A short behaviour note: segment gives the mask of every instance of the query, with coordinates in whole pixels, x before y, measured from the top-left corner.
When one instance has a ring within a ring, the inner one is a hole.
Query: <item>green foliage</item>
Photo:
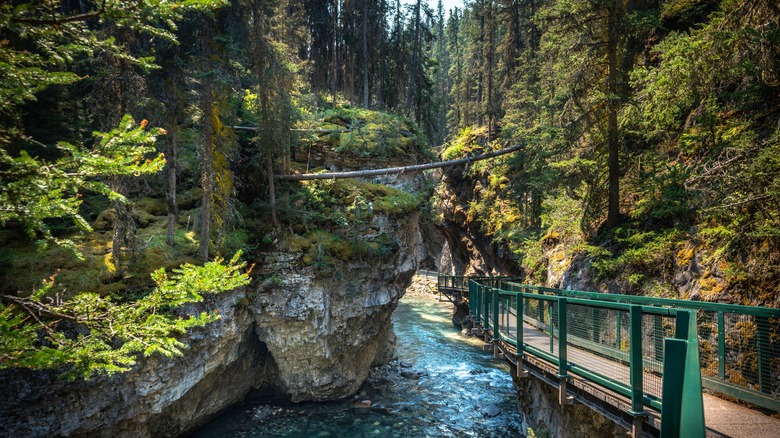
[[[414,123],[404,117],[384,112],[348,107],[341,105],[314,115],[312,121],[307,123],[312,129],[331,131],[330,133],[319,132],[303,139],[331,146],[337,156],[359,158],[400,158],[414,162],[432,158],[426,137]]]
[[[219,319],[219,309],[204,311],[197,315],[176,313],[182,306],[203,301],[203,293],[216,294],[249,284],[248,273],[242,272],[245,263],[239,261],[240,251],[227,264],[220,259],[202,266],[186,265],[174,270],[171,276],[162,268],[151,274],[156,288],[136,300],[117,301],[108,296],[85,292],[63,300],[57,295],[52,296],[54,280],[46,282],[27,298],[4,297],[10,304],[0,304],[0,368],[15,367],[55,370],[72,379],[77,377],[88,378],[96,374],[110,374],[129,370],[136,362],[138,353],[147,356],[158,354],[168,357],[180,356],[187,345],[176,338],[191,328],[201,326]]]
[[[334,268],[339,269],[348,261],[364,261],[386,256],[398,250],[398,244],[395,238],[382,233],[375,235],[371,224],[375,215],[380,214],[395,216],[407,215],[419,210],[423,204],[423,197],[418,194],[409,193],[383,185],[352,179],[316,180],[282,186],[289,191],[281,192],[278,200],[282,220],[290,223],[294,233],[286,233],[280,237],[280,245],[287,252],[304,254],[302,259],[305,265],[313,266],[326,275]]]
[[[115,176],[130,176],[158,172],[165,163],[162,154],[150,159],[144,157],[155,152],[153,145],[157,136],[165,132],[160,129],[146,129],[146,120],[137,126],[130,116],[125,116],[119,128],[106,133],[95,133],[99,143],[91,151],[62,141],[57,146],[60,158],[50,161],[39,159],[22,150],[18,157],[12,157],[5,149],[0,149],[0,167],[4,177],[0,186],[0,204],[7,207],[0,210],[0,225],[5,225],[10,221],[17,221],[23,225],[29,237],[50,240],[73,247],[72,242],[55,238],[45,220],[55,218],[69,218],[83,230],[90,231],[91,227],[78,212],[84,190],[107,195],[110,199],[126,202],[125,198],[110,189],[107,184],[99,181],[96,177]]]

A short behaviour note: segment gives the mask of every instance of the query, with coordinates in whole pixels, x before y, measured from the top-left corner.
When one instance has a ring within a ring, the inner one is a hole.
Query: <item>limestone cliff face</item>
[[[242,399],[253,389],[273,390],[295,401],[336,399],[352,395],[366,379],[371,364],[389,360],[394,342],[391,315],[424,254],[418,222],[418,212],[399,218],[376,215],[367,229],[395,238],[394,251],[384,257],[363,261],[351,261],[331,276],[295,263],[303,254],[282,253],[269,254],[269,263],[262,268],[281,275],[281,284],[264,285],[258,293],[239,290],[209,298],[207,302],[181,311],[190,314],[205,309],[219,309],[223,319],[187,334],[183,340],[191,346],[182,357],[168,359],[156,356],[141,359],[134,369],[126,373],[83,381],[67,382],[50,373],[9,370],[0,372],[0,437],[74,436],[79,437],[174,437],[187,433]]]
[[[535,378],[515,380],[518,386],[519,407],[524,420],[537,436],[562,436],[574,438],[603,437],[625,438],[631,435],[625,429],[586,406],[581,404],[570,405],[562,407],[558,404],[558,396],[557,389],[552,388],[546,383]]]
[[[130,372],[83,381],[67,382],[50,373],[11,370],[0,373],[0,437],[76,436],[91,437],[159,437],[180,435],[203,423],[222,410],[239,401],[253,388],[265,385],[274,368],[266,350],[253,333],[253,322],[249,309],[238,307],[235,303],[245,295],[243,289],[213,297],[208,302],[183,311],[192,313],[200,308],[220,309],[222,319],[203,328],[194,330],[186,339],[191,348],[185,351],[182,357],[169,359],[157,356],[144,359]]]
[[[494,245],[489,237],[480,230],[479,224],[468,218],[469,203],[480,186],[487,182],[463,176],[463,168],[455,167],[442,172],[441,181],[436,196],[436,203],[442,221],[436,226],[445,239],[438,265],[439,272],[458,275],[505,275],[517,273],[517,263],[509,258],[509,254],[501,247]]]
[[[346,262],[329,273],[316,272],[313,267],[300,266],[301,256],[281,253],[268,254],[268,258],[276,262],[264,264],[263,270],[282,279],[280,284],[262,284],[252,305],[258,338],[266,345],[279,367],[279,385],[295,401],[317,401],[341,398],[353,394],[367,378],[371,364],[385,362],[392,353],[393,337],[391,315],[421,261],[425,257],[419,225],[419,212],[402,218],[391,219],[386,216],[375,216],[367,229],[395,237],[397,245],[394,252],[380,259]]]

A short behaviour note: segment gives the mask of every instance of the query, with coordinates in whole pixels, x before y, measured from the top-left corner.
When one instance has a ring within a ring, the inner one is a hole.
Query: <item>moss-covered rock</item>
[[[321,166],[331,169],[356,169],[375,168],[418,163],[430,161],[434,158],[429,149],[429,141],[414,123],[400,116],[372,110],[337,107],[315,116],[311,135],[303,137],[294,156],[296,160],[315,166]]]

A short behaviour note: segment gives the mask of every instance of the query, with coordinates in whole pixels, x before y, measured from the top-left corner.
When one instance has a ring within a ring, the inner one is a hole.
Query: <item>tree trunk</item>
[[[421,1],[417,0],[415,4],[414,36],[412,57],[409,70],[409,79],[407,99],[407,110],[411,111],[414,100],[414,96],[416,93],[416,75],[419,61],[420,41],[420,29],[421,25],[420,20],[420,13]]]
[[[613,0],[609,6],[607,53],[609,71],[608,76],[608,131],[607,135],[608,161],[608,211],[606,225],[611,228],[620,222],[620,182],[619,147],[620,149],[617,115],[619,103],[617,99],[620,92],[618,88],[618,53],[619,23],[622,17],[621,10],[622,0]]]
[[[270,153],[267,156],[267,169],[268,179],[269,201],[270,207],[271,209],[272,223],[277,230],[280,226],[277,215],[276,205],[275,188],[275,182],[273,170],[273,159]]]
[[[132,219],[127,204],[120,201],[114,201],[115,219],[113,225],[112,247],[111,254],[112,262],[115,267],[115,276],[119,278],[123,275],[122,262],[123,262],[122,247],[126,245],[128,241],[127,235],[129,223]],[[119,176],[111,177],[110,186],[111,190],[122,195],[127,195],[124,183],[123,178]]]
[[[368,109],[369,105],[369,64],[368,59],[369,55],[368,50],[368,0],[363,0],[362,19],[362,35],[363,79],[363,107]]]
[[[389,175],[421,171],[436,168],[440,168],[479,161],[515,152],[524,148],[524,145],[518,145],[513,147],[492,152],[471,157],[453,160],[400,167],[341,172],[288,175],[281,175],[277,177],[281,180],[293,181],[326,179],[338,179],[363,177],[385,175]],[[269,168],[269,171],[273,170]]]
[[[202,197],[200,215],[200,238],[198,254],[201,260],[205,263],[209,258],[209,252],[212,198],[213,168],[213,151],[214,129],[213,123],[214,111],[212,83],[210,68],[207,63],[205,78],[203,80],[203,89],[201,99],[202,103],[203,137],[201,156],[201,179]],[[211,55],[210,44],[210,34],[209,30],[210,24],[205,24],[202,36],[203,58],[208,61]]]
[[[177,140],[178,128],[174,109],[172,113],[169,129],[167,157],[167,171],[168,189],[166,195],[166,203],[168,218],[166,237],[167,244],[171,247],[175,247],[175,228],[178,218],[177,193]]]

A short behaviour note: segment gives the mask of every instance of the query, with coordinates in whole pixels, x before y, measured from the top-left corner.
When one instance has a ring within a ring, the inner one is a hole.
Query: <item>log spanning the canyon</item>
[[[407,173],[458,165],[484,160],[511,153],[522,149],[525,145],[517,145],[512,147],[471,157],[453,160],[399,167],[340,172],[279,175],[276,177],[281,180],[293,181],[327,179],[336,179],[366,177]]]

